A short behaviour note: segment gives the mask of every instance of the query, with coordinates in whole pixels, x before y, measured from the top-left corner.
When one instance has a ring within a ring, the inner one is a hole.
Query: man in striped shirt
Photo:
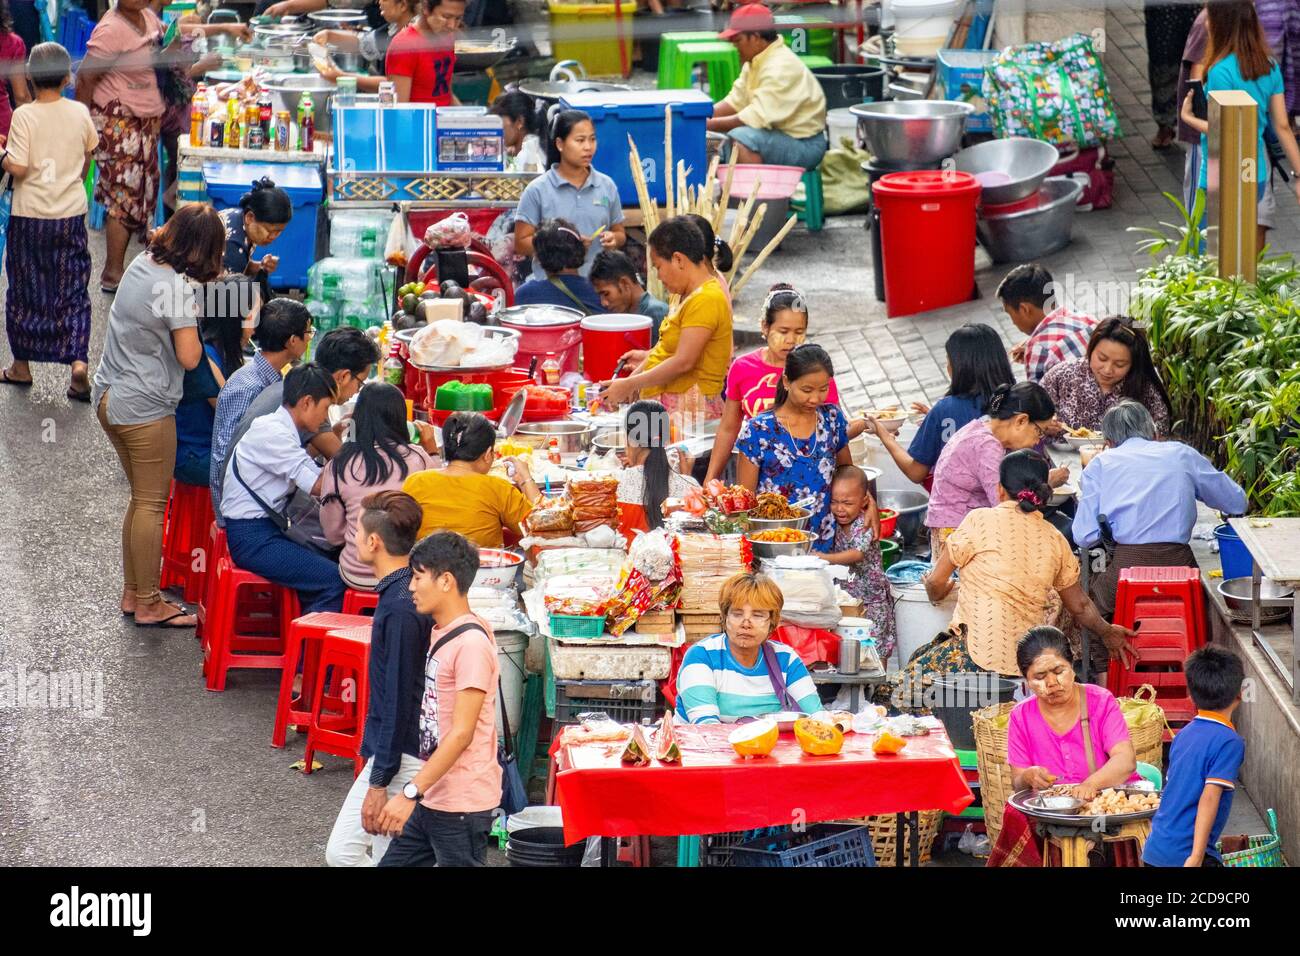
[[[1028,380],[1036,382],[1053,366],[1060,362],[1085,356],[1090,336],[1097,323],[1096,319],[1087,315],[1072,312],[1062,303],[1049,314],[1044,308],[1053,297],[1054,283],[1049,271],[1035,263],[1017,266],[1004,277],[996,293],[1005,311],[1017,328],[1029,337],[1011,351],[1012,360],[1024,363]]]

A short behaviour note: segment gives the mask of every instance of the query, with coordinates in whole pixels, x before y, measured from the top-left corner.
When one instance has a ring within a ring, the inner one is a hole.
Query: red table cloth
[[[619,762],[623,744],[555,744],[557,798],[562,809],[567,844],[591,836],[671,836],[719,833],[760,827],[824,821],[848,817],[939,809],[957,814],[974,800],[946,734],[939,729],[926,736],[908,738],[907,747],[898,755],[876,755],[871,751],[874,735],[847,734],[841,754],[813,757],[802,752],[793,734],[782,734],[773,754],[760,758],[739,758],[726,739],[735,725],[675,725],[683,762],[636,767]]]

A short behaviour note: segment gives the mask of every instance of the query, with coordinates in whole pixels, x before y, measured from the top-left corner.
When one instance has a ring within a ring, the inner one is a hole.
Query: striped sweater
[[[700,641],[687,651],[677,677],[677,716],[692,723],[731,722],[738,718],[777,712],[783,709],[775,694],[764,657],[760,654],[754,668],[743,667],[730,652],[725,634],[718,634]],[[805,713],[812,713],[821,709],[820,699],[805,665],[789,646],[775,641],[769,641],[783,672],[788,693]]]

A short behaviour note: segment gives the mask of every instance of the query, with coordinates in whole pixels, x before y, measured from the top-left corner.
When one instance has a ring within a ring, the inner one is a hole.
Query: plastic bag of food
[[[472,238],[472,230],[467,215],[462,212],[456,212],[430,225],[424,235],[424,243],[432,249],[445,248],[469,248]]]
[[[782,622],[813,628],[832,629],[838,625],[842,616],[839,606],[836,602],[834,580],[822,561],[823,566],[812,568],[792,568],[776,566],[767,569],[767,573],[782,591],[784,602],[782,613]]]
[[[651,581],[661,581],[669,577],[674,569],[674,559],[672,549],[666,532],[661,528],[635,537],[629,550],[629,556],[633,567]]]
[[[533,534],[562,531],[571,532],[574,527],[574,515],[571,502],[563,498],[549,502],[544,506],[536,508],[525,519],[528,531]]]
[[[460,366],[467,367],[489,368],[512,365],[518,349],[519,337],[484,337],[478,345],[466,350],[461,359]],[[472,327],[480,327],[471,323]]]
[[[432,323],[416,333],[411,342],[410,353],[413,364],[429,367],[450,367],[461,366],[464,355],[478,348],[484,338],[483,327],[474,324],[445,319]]]
[[[585,532],[583,536],[586,544],[589,548],[604,549],[613,549],[617,547],[620,552],[623,539],[615,527],[607,524],[601,524]]]
[[[570,478],[568,485],[568,494],[576,509],[604,512],[612,508],[616,512],[618,480],[611,475],[602,474]]]

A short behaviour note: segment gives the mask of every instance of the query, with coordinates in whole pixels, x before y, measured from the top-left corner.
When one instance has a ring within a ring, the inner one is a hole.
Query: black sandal
[[[186,629],[195,627],[195,624],[190,624],[182,625],[169,623],[179,618],[194,616],[193,612],[181,608],[174,614],[155,622],[136,622],[134,626],[141,627],[165,627],[175,629]]]
[[[6,384],[27,389],[33,385],[33,379],[21,380],[11,377],[8,368],[0,370],[0,384]]]
[[[65,393],[70,400],[82,402],[88,404],[91,402],[91,390],[80,391],[70,386]]]

